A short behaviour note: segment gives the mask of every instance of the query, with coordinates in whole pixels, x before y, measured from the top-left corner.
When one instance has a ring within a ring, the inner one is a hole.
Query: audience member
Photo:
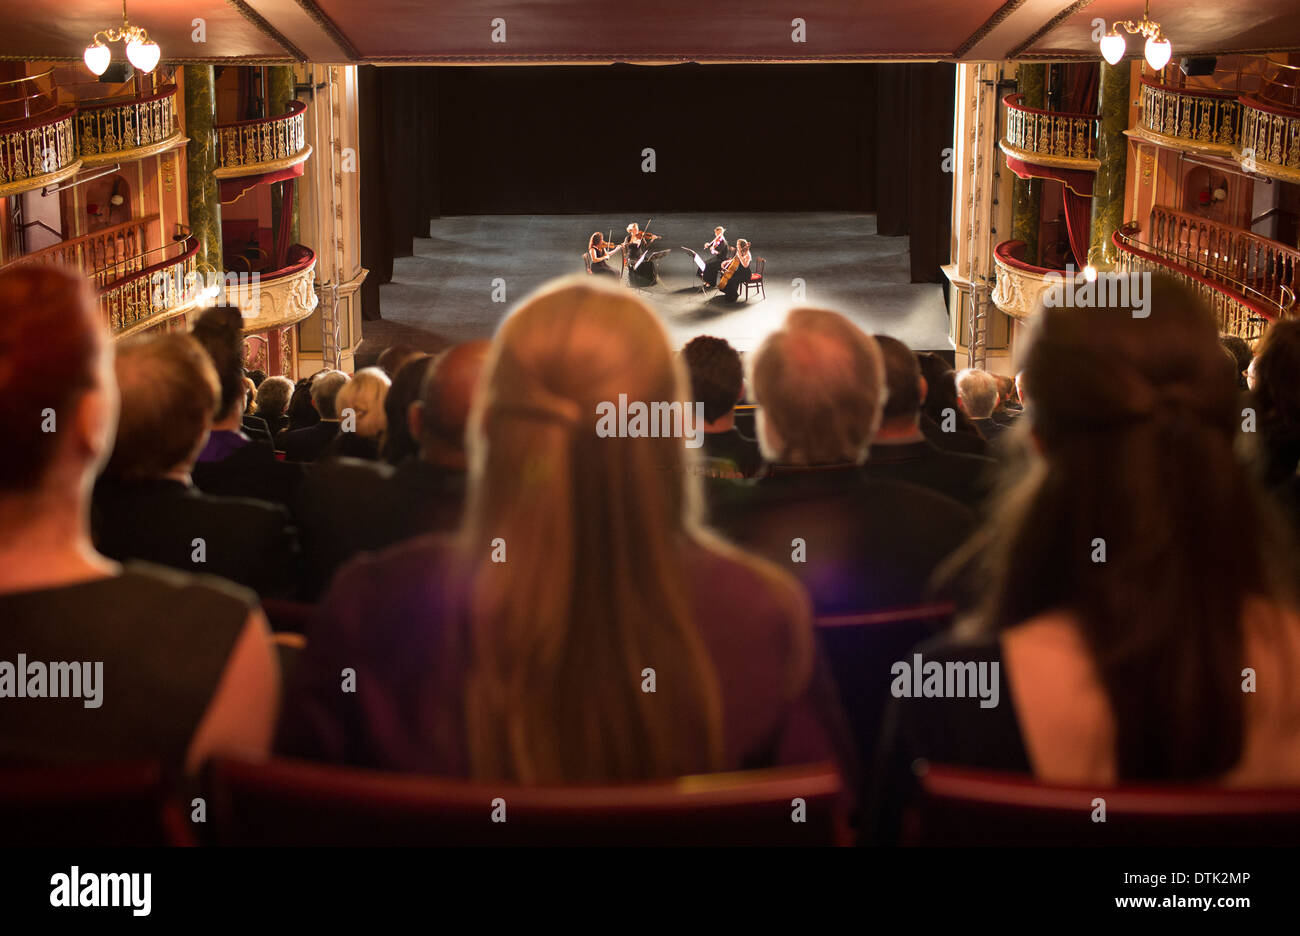
[[[1221,334],[1219,339],[1221,344],[1230,355],[1233,361],[1234,376],[1239,389],[1244,390],[1248,389],[1247,385],[1246,372],[1250,365],[1254,356],[1250,345],[1241,337],[1229,334]]]
[[[390,379],[394,378],[406,362],[420,356],[424,353],[410,345],[398,343],[387,348],[379,355],[376,363],[377,367],[385,373]]]
[[[620,399],[685,402],[690,393],[657,315],[627,291],[587,283],[551,283],[508,317],[497,333],[470,435],[470,490],[464,526],[458,538],[424,537],[346,566],[335,580],[301,662],[279,743],[285,753],[396,769],[528,784],[621,782],[826,759],[840,721],[831,690],[818,668],[807,600],[791,576],[714,540],[695,521],[686,446],[673,436],[606,436],[597,432],[597,405]],[[343,660],[359,674],[356,695],[338,692],[338,668]],[[647,679],[656,679],[655,695],[642,690]]]
[[[957,372],[955,379],[959,404],[982,437],[992,445],[996,443],[1006,428],[993,420],[992,415],[998,403],[999,395],[998,383],[994,375],[981,369],[967,368]]]
[[[762,457],[756,440],[744,436],[735,425],[735,407],[744,395],[744,371],[739,354],[726,340],[709,336],[699,336],[688,343],[681,351],[691,383],[693,400],[703,404],[704,432],[703,450],[706,475],[718,477],[753,477],[762,466]]]
[[[754,357],[751,384],[758,406],[758,435],[770,473],[752,486],[710,489],[714,521],[732,540],[789,569],[805,583],[818,614],[851,613],[917,603],[927,596],[929,579],[939,564],[963,542],[972,529],[973,513],[954,500],[926,488],[888,478],[869,478],[861,468],[878,427],[886,393],[881,352],[874,341],[838,313],[804,308],[791,311],[782,329],[769,336]]]
[[[917,352],[916,357],[927,386],[927,394],[923,403],[920,426],[924,434],[943,449],[964,454],[990,455],[989,446],[959,406],[955,381],[955,372],[942,357],[933,352]]]
[[[378,461],[381,443],[387,427],[385,401],[391,381],[384,371],[373,367],[359,370],[339,391],[335,405],[339,420],[340,431],[323,450],[320,457],[347,457]]]
[[[887,393],[880,426],[872,441],[865,468],[868,477],[893,479],[920,485],[952,498],[978,512],[991,492],[998,464],[991,458],[946,451],[928,439],[920,429],[921,408],[928,388],[915,356],[905,344],[891,337],[878,335],[875,339],[883,358]]]
[[[1041,308],[1024,353],[1032,393],[1033,464],[999,504],[989,536],[977,544],[989,567],[987,599],[972,639],[945,638],[916,650],[929,665],[975,667],[1000,675],[1000,704],[983,706],[980,699],[899,698],[895,702],[881,760],[880,833],[892,834],[914,760],[1032,773],[1043,781],[1099,788],[1118,782],[1217,782],[1236,786],[1300,784],[1300,696],[1293,691],[1300,663],[1300,619],[1294,611],[1294,580],[1277,562],[1284,554],[1267,509],[1232,453],[1241,418],[1235,382],[1224,365],[1212,315],[1195,294],[1167,277],[1155,276],[1140,317],[1131,306]],[[1254,691],[1242,692],[1245,666],[1255,672]]]
[[[193,486],[190,475],[221,399],[217,375],[201,347],[189,336],[174,334],[127,342],[118,349],[115,368],[121,401],[121,414],[111,458],[94,494],[96,548],[110,558],[141,560],[193,572],[205,572],[254,589],[263,597],[286,597],[297,588],[297,541],[285,508],[250,499],[208,496]]]
[[[328,371],[321,370],[308,377],[297,380],[286,411],[288,422],[281,433],[315,426],[320,420],[320,414],[311,403],[311,385],[315,378]],[[283,451],[283,439],[277,436],[276,443],[277,450]]]
[[[294,390],[294,383],[289,378],[281,376],[267,377],[258,387],[255,402],[256,415],[265,421],[274,440],[288,424],[288,417],[287,413],[289,402]]]
[[[423,380],[434,360],[431,355],[420,354],[404,363],[394,376],[384,400],[386,427],[380,452],[380,459],[387,464],[395,465],[418,452],[418,443],[410,430],[407,415],[411,405],[418,400]]]
[[[0,704],[0,756],[6,763],[58,764],[157,759],[170,767],[194,772],[213,755],[259,759],[268,749],[278,706],[278,674],[264,619],[251,592],[216,579],[139,564],[118,565],[95,551],[88,526],[92,480],[110,453],[118,412],[112,348],[84,276],[33,263],[0,272],[0,432],[7,444],[0,471],[0,659],[77,662],[82,668],[81,700],[54,701],[29,694]]]
[[[1300,321],[1285,320],[1272,323],[1259,343],[1258,352],[1248,366],[1253,380],[1253,402],[1257,424],[1259,456],[1262,461],[1260,474],[1266,486],[1273,488],[1288,482],[1295,476],[1300,458]]]
[[[221,403],[206,443],[192,471],[193,484],[206,493],[226,497],[249,497],[280,504],[288,504],[300,477],[298,469],[278,462],[271,443],[252,440],[241,428],[246,397],[242,364],[242,315],[238,307],[216,306],[201,312],[192,333],[212,361],[220,383]]]
[[[337,405],[337,396],[350,379],[346,373],[336,370],[328,370],[318,374],[312,379],[309,392],[311,406],[319,416],[319,421],[305,428],[286,430],[280,440],[286,459],[292,462],[311,462],[319,457],[339,433],[340,427]]]

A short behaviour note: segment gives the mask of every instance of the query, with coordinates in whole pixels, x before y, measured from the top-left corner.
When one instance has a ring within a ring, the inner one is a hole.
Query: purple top
[[[207,442],[198,457],[197,462],[214,462],[223,461],[239,449],[251,443],[251,440],[240,431],[223,430],[211,432]]]
[[[466,576],[456,574],[448,540],[427,535],[352,561],[339,572],[311,629],[286,702],[277,750],[286,755],[386,769],[460,777],[469,776],[462,686],[469,668],[461,634],[468,600]],[[711,549],[692,544],[685,565],[697,623],[718,674],[723,706],[726,770],[832,761],[844,750],[842,718],[828,674],[818,663],[806,596],[792,578],[774,569],[770,575]],[[356,670],[356,692],[341,692],[342,669]]]

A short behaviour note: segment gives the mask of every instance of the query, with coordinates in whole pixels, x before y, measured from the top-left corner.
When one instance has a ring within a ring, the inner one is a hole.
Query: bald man
[[[466,489],[465,431],[477,384],[490,343],[482,341],[453,346],[436,358],[423,379],[420,396],[407,410],[408,426],[419,451],[394,466],[344,457],[313,465],[296,506],[305,565],[303,599],[316,600],[324,591],[337,569],[359,552],[378,550],[418,535],[451,531],[459,525]]]

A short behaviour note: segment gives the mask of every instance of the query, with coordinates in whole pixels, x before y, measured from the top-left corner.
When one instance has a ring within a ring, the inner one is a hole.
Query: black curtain
[[[951,207],[953,173],[957,168],[952,161],[954,116],[955,66],[946,64],[912,63],[877,65],[876,131],[874,137],[877,232],[889,236],[908,235],[912,282],[944,282],[940,267],[950,261]]]
[[[803,65],[448,67],[361,67],[359,77],[362,258],[370,272],[362,290],[363,316],[379,317],[379,285],[391,280],[393,258],[412,254],[412,238],[428,236],[429,220],[445,213],[598,213],[642,215],[681,211],[875,211],[880,234],[911,236],[912,281],[942,281],[939,265],[948,262],[951,174],[942,171],[943,149],[952,145],[954,65],[807,64]],[[655,148],[657,172],[640,171],[641,151]]]

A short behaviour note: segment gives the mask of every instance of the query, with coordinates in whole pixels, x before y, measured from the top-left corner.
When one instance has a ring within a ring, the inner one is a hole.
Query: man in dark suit
[[[735,407],[744,393],[744,372],[740,356],[725,339],[699,335],[683,348],[681,354],[690,376],[693,400],[702,403],[704,420],[703,454],[706,474],[717,477],[753,477],[761,467],[762,460],[757,441],[742,434],[735,424]]]
[[[316,460],[340,431],[340,421],[337,415],[336,402],[339,391],[350,380],[346,373],[336,370],[330,370],[317,375],[311,385],[310,396],[312,405],[322,418],[314,426],[282,433],[278,440],[278,447],[284,451],[286,460],[292,462],[311,462]]]
[[[915,356],[905,344],[891,337],[879,335],[875,339],[883,355],[888,394],[879,428],[872,442],[865,468],[868,477],[891,478],[920,485],[952,498],[975,511],[981,511],[995,480],[997,462],[991,458],[945,451],[925,436],[920,427],[921,408],[928,388]]]
[[[284,597],[296,591],[297,540],[285,508],[253,499],[210,496],[200,491],[190,482],[190,474],[208,433],[220,393],[216,372],[198,344],[189,336],[175,334],[126,343],[118,351],[115,364],[121,399],[121,414],[112,456],[93,499],[93,527],[97,549],[112,558],[142,560],[187,571],[214,574],[255,590],[263,597]]]
[[[294,509],[301,528],[305,565],[303,597],[316,599],[340,565],[362,551],[374,551],[424,533],[453,531],[460,523],[466,489],[467,461],[465,450],[465,432],[475,387],[487,355],[489,342],[481,341],[454,346],[436,359],[423,380],[420,395],[405,415],[420,452],[394,465],[348,458],[333,459],[310,466]]]
[[[929,582],[942,561],[961,545],[973,528],[973,513],[952,498],[893,478],[873,478],[861,471],[884,406],[883,361],[875,341],[839,314],[815,309],[795,309],[756,353],[751,386],[759,406],[759,442],[772,469],[754,484],[711,485],[710,505],[713,524],[734,541],[761,554],[796,575],[808,589],[817,614],[852,613],[918,603],[933,595]]]

